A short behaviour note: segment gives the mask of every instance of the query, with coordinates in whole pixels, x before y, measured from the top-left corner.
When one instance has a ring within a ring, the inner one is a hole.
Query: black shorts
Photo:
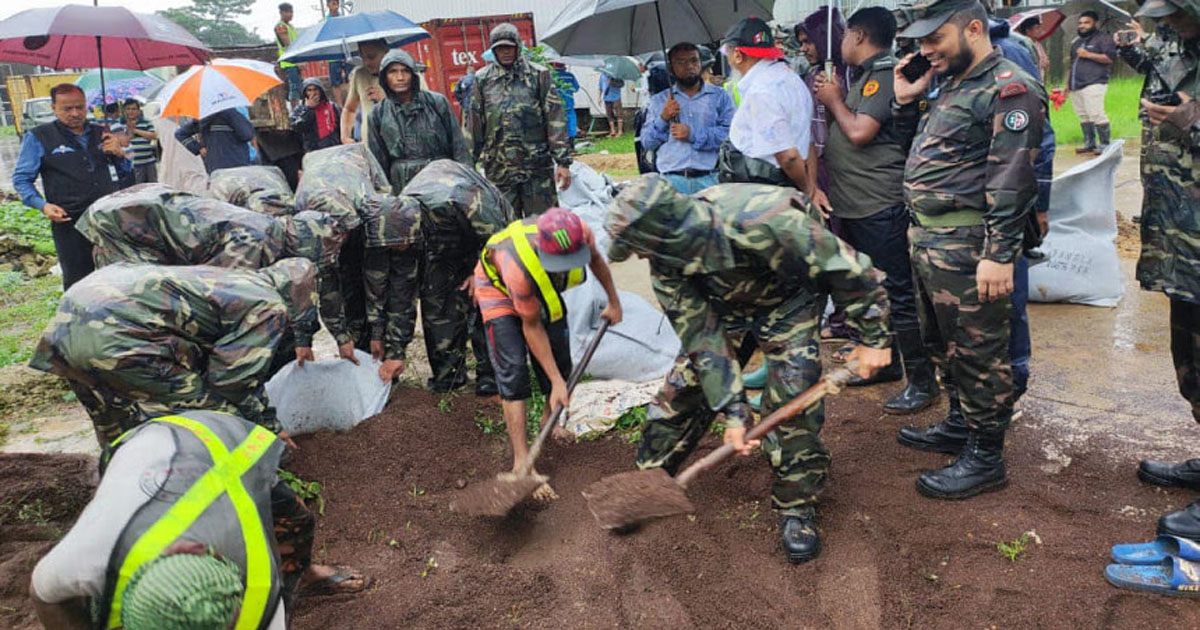
[[[532,364],[535,376],[543,393],[548,394],[550,390],[550,381],[541,366],[528,350],[520,318],[512,315],[506,315],[485,323],[489,358],[494,369],[499,393],[502,400],[511,401],[523,401],[531,397],[530,375],[528,366]],[[568,379],[573,366],[570,351],[569,331],[565,316],[556,322],[544,324],[556,365],[564,381]]]

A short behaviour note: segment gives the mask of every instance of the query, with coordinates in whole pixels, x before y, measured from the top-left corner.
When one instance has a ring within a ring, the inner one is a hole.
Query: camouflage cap
[[[896,11],[904,11],[904,19],[908,23],[901,32],[897,33],[897,37],[912,39],[918,39],[928,36],[945,24],[954,14],[971,9],[979,4],[979,0],[921,0],[911,5],[906,5]]]
[[[376,194],[369,197],[366,204],[368,209],[363,216],[365,235],[365,247],[372,248],[406,246],[419,242],[421,237],[422,204],[416,199],[405,195],[395,196]]]
[[[1174,14],[1182,8],[1169,0],[1147,0],[1136,13],[1135,17],[1162,18]]]
[[[505,22],[498,25],[491,30],[489,37],[489,41],[490,45],[488,50],[492,50],[498,46],[503,45],[510,45],[520,47],[521,43],[520,35],[516,26],[510,23]]]

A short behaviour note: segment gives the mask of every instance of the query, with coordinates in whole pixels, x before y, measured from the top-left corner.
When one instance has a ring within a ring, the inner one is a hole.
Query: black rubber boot
[[[1159,535],[1171,535],[1193,540],[1200,541],[1200,501],[1195,501],[1182,510],[1167,514],[1160,518],[1157,529]]]
[[[950,405],[949,412],[945,420],[927,428],[922,428],[907,426],[900,430],[897,439],[900,444],[916,449],[951,454],[959,454],[965,446],[970,432],[968,428],[956,393],[949,393]]]
[[[1003,456],[1004,432],[987,433],[972,431],[962,452],[952,464],[944,468],[923,473],[918,478],[916,483],[918,491],[924,496],[939,499],[964,499],[986,492],[1000,489],[1007,483],[1006,468]]]
[[[1140,480],[1146,483],[1168,487],[1180,487],[1200,491],[1200,459],[1192,459],[1182,462],[1142,461],[1139,465],[1137,476]]]
[[[820,542],[815,520],[815,510],[811,507],[805,507],[780,515],[780,530],[783,547],[790,563],[797,564],[808,561],[816,557],[820,550]]]
[[[1096,151],[1098,154],[1103,152],[1109,145],[1111,141],[1111,129],[1110,125],[1106,123],[1097,125],[1096,128],[1098,136],[1098,147]]]
[[[853,387],[873,385],[879,383],[894,382],[902,380],[904,376],[899,351],[894,342],[892,348],[892,359],[890,364],[881,369],[876,371],[870,378],[864,379],[856,375],[847,382],[847,386]]]
[[[936,373],[932,362],[926,354],[919,330],[902,330],[897,332],[897,342],[902,359],[907,382],[904,388],[884,404],[883,409],[886,413],[897,415],[907,415],[919,412],[932,405],[940,396],[941,391],[936,378]]]
[[[1094,153],[1096,147],[1095,140],[1095,125],[1092,123],[1081,123],[1081,127],[1083,135],[1084,145],[1075,149],[1076,154]]]

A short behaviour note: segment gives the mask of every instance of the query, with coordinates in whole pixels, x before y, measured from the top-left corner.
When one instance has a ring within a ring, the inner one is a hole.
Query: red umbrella
[[[1051,36],[1064,20],[1065,16],[1061,10],[1053,8],[1041,8],[1014,14],[1007,19],[1014,30],[1022,23],[1031,19],[1037,20],[1038,24],[1028,31],[1027,36],[1034,40],[1039,42]]]
[[[211,52],[203,43],[174,22],[154,14],[134,13],[123,7],[106,7],[79,5],[66,5],[54,8],[24,10],[0,22],[0,61],[46,66],[57,69],[70,68],[119,68],[143,70],[162,66],[203,64]]]

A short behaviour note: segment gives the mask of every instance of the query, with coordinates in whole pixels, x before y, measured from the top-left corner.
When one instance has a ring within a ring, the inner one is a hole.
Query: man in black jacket
[[[52,234],[63,277],[64,290],[94,270],[91,243],[75,229],[75,220],[96,200],[123,187],[122,182],[132,176],[132,165],[125,155],[118,138],[101,126],[88,122],[86,101],[83,91],[73,84],[61,84],[51,89],[52,106],[57,119],[34,128],[24,136],[12,181],[24,204],[39,210],[51,221]],[[44,193],[39,193],[33,182],[41,175]]]

